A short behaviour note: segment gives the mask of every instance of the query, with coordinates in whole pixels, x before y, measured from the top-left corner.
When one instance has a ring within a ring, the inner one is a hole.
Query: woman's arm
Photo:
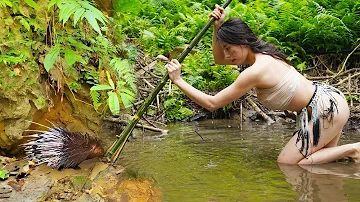
[[[170,79],[184,92],[186,96],[187,96],[196,103],[210,111],[213,111],[230,103],[236,100],[247,92],[252,88],[257,85],[258,79],[257,73],[253,71],[253,70],[249,68],[243,71],[238,77],[233,84],[232,84],[218,93],[214,96],[208,95],[198,90],[183,80],[180,75],[181,69],[181,65],[178,61],[174,59],[168,64],[166,66],[168,70]]]
[[[212,51],[215,63],[218,64],[230,64],[231,61],[226,59],[225,58],[224,52],[218,41],[216,37],[217,36],[217,32],[224,20],[226,14],[224,9],[221,7],[217,5],[216,5],[214,10],[209,16],[215,18],[214,25],[212,40]]]

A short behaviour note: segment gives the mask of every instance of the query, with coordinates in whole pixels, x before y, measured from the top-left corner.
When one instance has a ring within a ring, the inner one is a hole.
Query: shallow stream
[[[193,202],[214,201],[323,201],[329,202],[334,201],[338,202],[347,201],[360,201],[360,165],[347,161],[318,165],[307,166],[289,165],[280,165],[275,161],[282,148],[291,137],[295,128],[295,124],[278,124],[268,125],[261,123],[249,123],[240,125],[239,121],[227,120],[209,120],[200,122],[172,124],[167,127],[169,131],[167,135],[158,137],[145,135],[132,140],[127,143],[117,162],[126,167],[126,172],[129,177],[150,177],[155,181],[155,185],[161,190],[164,201],[174,202],[179,201]],[[356,142],[360,141],[360,133],[355,131],[346,131],[340,140],[340,144]]]

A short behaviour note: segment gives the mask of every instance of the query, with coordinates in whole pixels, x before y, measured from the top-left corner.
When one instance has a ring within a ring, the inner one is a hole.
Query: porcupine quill
[[[39,133],[27,136],[36,138],[27,143],[23,144],[27,159],[35,162],[37,165],[44,164],[57,169],[73,168],[77,167],[80,163],[87,159],[89,159],[103,155],[104,151],[101,146],[98,138],[92,136],[87,133],[76,132],[72,132],[64,128],[54,126],[51,128],[35,122],[29,121],[32,123],[48,128],[48,131],[28,130],[26,131],[33,132],[37,132]]]

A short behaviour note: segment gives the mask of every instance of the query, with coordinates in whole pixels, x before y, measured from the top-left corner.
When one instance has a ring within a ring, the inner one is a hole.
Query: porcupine
[[[64,128],[54,126],[53,128],[51,128],[35,122],[30,122],[47,128],[48,128],[48,131],[29,130],[26,131],[37,132],[41,132],[38,134],[29,135],[29,137],[35,137],[35,139],[27,143],[23,144],[27,159],[33,161],[38,165],[42,164],[46,164],[51,167],[58,169],[73,168],[77,167],[80,163],[87,159],[97,157],[102,155],[104,151],[101,146],[98,138],[90,135],[87,133],[76,132],[72,132]]]

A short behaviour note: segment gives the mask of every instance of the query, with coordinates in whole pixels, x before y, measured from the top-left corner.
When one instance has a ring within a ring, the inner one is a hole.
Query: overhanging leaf
[[[48,8],[50,8],[55,5],[59,8],[60,12],[59,13],[59,21],[63,23],[63,25],[69,20],[72,15],[74,15],[73,25],[75,26],[79,20],[83,20],[84,16],[89,23],[94,29],[97,32],[101,35],[100,25],[99,27],[98,21],[105,25],[108,20],[107,19],[103,13],[98,9],[90,2],[86,0],[51,0],[48,6]]]
[[[96,19],[92,12],[91,12],[88,10],[87,10],[84,15],[84,16],[90,24],[94,29],[97,32],[101,35],[101,31]]]
[[[123,104],[125,108],[129,108],[132,107],[132,104],[135,99],[135,98],[130,95],[126,93],[120,93],[120,96]]]
[[[25,3],[36,10],[39,10],[39,6],[32,0],[24,0]]]
[[[108,98],[108,103],[110,110],[111,111],[113,115],[119,115],[120,111],[120,106],[117,94],[113,92],[108,92],[109,100]]]
[[[66,63],[70,66],[71,66],[76,62],[86,63],[82,57],[76,54],[76,52],[70,49],[65,49],[64,51]]]
[[[75,26],[80,19],[82,19],[85,12],[85,9],[84,8],[80,8],[76,10],[74,14],[74,19],[73,26]]]
[[[48,5],[48,9],[49,9],[53,6],[59,2],[59,0],[51,0]]]
[[[78,9],[80,8],[80,6],[74,2],[70,2],[65,4],[63,5],[65,6],[61,7],[59,15],[59,19],[60,23],[62,20],[64,26],[65,24],[73,13]]]
[[[55,62],[60,53],[60,46],[58,45],[54,45],[56,46],[53,46],[49,52],[45,57],[44,62],[44,66],[47,72],[53,67],[53,65]]]

